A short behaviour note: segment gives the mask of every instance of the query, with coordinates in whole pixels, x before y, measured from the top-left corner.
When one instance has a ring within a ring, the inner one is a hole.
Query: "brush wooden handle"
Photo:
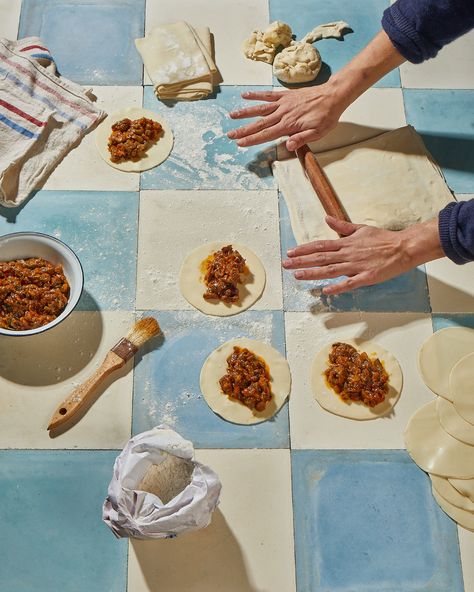
[[[297,155],[310,182],[326,213],[327,214],[341,220],[350,221],[343,209],[334,190],[324,172],[307,144],[306,144],[297,149]]]
[[[72,393],[58,406],[51,419],[47,429],[52,431],[71,419],[92,397],[97,386],[109,375],[116,370],[124,366],[126,361],[118,355],[112,351],[109,351],[105,359],[101,365],[92,375],[89,379],[72,391]]]

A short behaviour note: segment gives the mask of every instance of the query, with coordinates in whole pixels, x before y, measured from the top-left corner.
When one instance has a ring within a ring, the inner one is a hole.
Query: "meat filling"
[[[136,120],[131,120],[127,118],[121,120],[112,125],[112,132],[108,141],[108,148],[111,155],[111,161],[115,163],[126,161],[135,161],[139,160],[150,146],[157,141],[162,132],[162,126],[157,122],[147,118],[143,117]]]
[[[232,245],[228,245],[211,255],[204,263],[204,280],[207,290],[202,297],[207,300],[219,300],[228,303],[234,303],[238,301],[239,297],[239,293],[238,284],[241,283],[241,275],[246,272],[245,260],[238,251],[233,249]]]

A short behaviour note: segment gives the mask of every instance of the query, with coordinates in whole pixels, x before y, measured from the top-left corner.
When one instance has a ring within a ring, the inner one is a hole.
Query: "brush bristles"
[[[141,319],[135,324],[133,328],[125,338],[138,348],[139,348],[147,341],[161,332],[158,322],[152,317],[146,317]]]

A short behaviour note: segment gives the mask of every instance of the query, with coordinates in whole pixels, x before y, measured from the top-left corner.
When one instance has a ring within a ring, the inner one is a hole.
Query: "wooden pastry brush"
[[[95,371],[89,379],[75,389],[58,407],[52,417],[47,429],[54,430],[72,418],[84,405],[92,400],[96,388],[111,373],[123,367],[147,341],[161,332],[158,322],[153,317],[146,317],[136,322],[132,330],[109,351],[100,367]]]

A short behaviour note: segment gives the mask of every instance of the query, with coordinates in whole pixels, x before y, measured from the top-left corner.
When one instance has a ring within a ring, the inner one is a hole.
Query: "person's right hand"
[[[321,138],[334,128],[347,105],[342,105],[331,83],[329,82],[319,86],[285,91],[270,91],[246,92],[241,95],[244,99],[264,101],[260,104],[230,112],[231,119],[241,119],[261,116],[259,120],[229,132],[227,136],[231,139],[237,140],[237,144],[242,147],[250,146],[278,139],[283,136],[289,136],[286,146],[289,151],[294,151],[304,144]]]

